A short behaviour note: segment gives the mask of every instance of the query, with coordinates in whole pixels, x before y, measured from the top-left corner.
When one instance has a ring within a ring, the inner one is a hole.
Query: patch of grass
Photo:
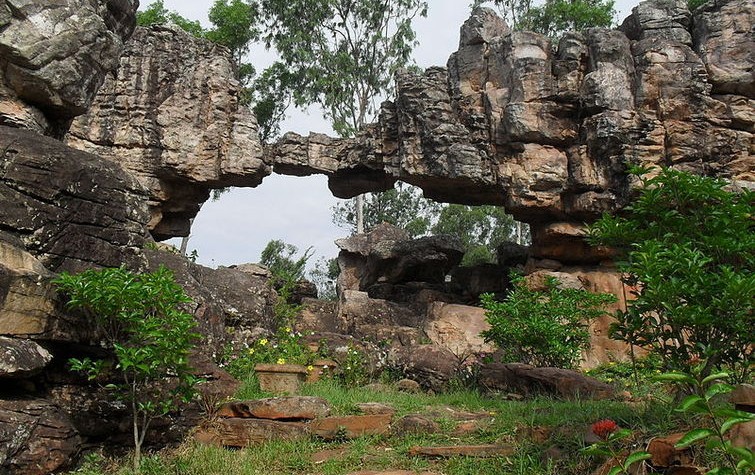
[[[668,404],[658,402],[631,404],[618,401],[560,400],[540,396],[523,401],[510,401],[494,396],[487,396],[475,391],[459,391],[436,395],[402,393],[386,385],[384,390],[364,388],[345,388],[332,380],[323,380],[304,386],[300,394],[323,397],[331,403],[335,415],[358,414],[357,403],[376,402],[392,405],[397,411],[396,419],[408,414],[421,414],[438,422],[441,428],[438,433],[367,437],[343,442],[326,442],[314,438],[295,442],[271,442],[240,450],[202,446],[189,441],[179,448],[147,457],[142,475],[246,475],[268,474],[315,475],[341,475],[360,470],[376,470],[399,469],[420,472],[429,470],[449,475],[494,474],[538,474],[580,475],[591,472],[602,461],[591,459],[579,452],[585,446],[584,435],[590,425],[598,420],[608,418],[633,431],[635,441],[643,443],[653,436],[678,431],[683,422]],[[410,448],[419,445],[452,445],[498,443],[514,446],[515,451],[511,456],[482,459],[467,457],[455,457],[448,459],[428,459],[409,455]],[[86,475],[133,475],[124,462],[116,461],[94,461],[85,465],[77,474]],[[453,411],[485,413],[489,416],[477,431],[462,436],[455,433],[458,421],[453,419]],[[254,377],[249,377],[239,392],[239,398],[258,398],[270,395],[260,392]],[[339,449],[338,456],[321,463],[313,462],[312,455],[320,451]],[[562,455],[552,460],[545,454],[555,447]],[[531,434],[539,430],[549,434],[542,440],[535,440]]]

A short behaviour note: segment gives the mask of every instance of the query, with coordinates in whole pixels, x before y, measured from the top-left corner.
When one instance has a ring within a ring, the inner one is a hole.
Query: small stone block
[[[391,415],[387,414],[379,414],[377,415],[362,415],[338,417],[331,417],[313,420],[310,424],[310,429],[311,433],[327,440],[332,440],[340,437],[344,437],[350,439],[367,435],[383,435],[388,433],[391,420]]]

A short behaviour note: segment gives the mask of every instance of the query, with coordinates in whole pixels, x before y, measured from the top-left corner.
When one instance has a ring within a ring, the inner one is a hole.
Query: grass
[[[356,404],[363,402],[376,402],[389,404],[395,408],[397,418],[409,414],[424,414],[440,423],[441,431],[436,434],[368,437],[339,442],[329,442],[313,439],[291,442],[271,442],[239,450],[204,446],[188,441],[176,449],[165,450],[147,457],[141,473],[147,475],[251,475],[261,474],[324,475],[339,475],[361,470],[409,470],[419,472],[427,470],[448,475],[487,474],[515,475],[578,474],[590,473],[601,461],[592,459],[580,453],[588,426],[599,419],[611,418],[621,426],[634,430],[636,440],[645,441],[653,435],[669,433],[679,429],[681,421],[668,404],[653,403],[632,405],[618,401],[559,400],[543,397],[519,401],[509,401],[499,397],[483,395],[475,391],[459,390],[436,395],[402,393],[387,386],[385,390],[345,388],[330,379],[304,386],[300,394],[323,397],[331,403],[334,415],[358,414]],[[432,460],[408,455],[409,449],[417,445],[453,445],[499,443],[512,445],[517,449],[512,456],[483,459],[464,457]],[[92,456],[75,473],[79,475],[131,475],[127,459],[115,460]],[[478,431],[461,436],[454,433],[457,423],[450,417],[448,408],[461,411],[489,414],[487,421]],[[270,396],[260,391],[255,379],[247,380],[238,394],[239,398],[250,399]],[[339,450],[339,456],[321,463],[312,462],[312,455],[323,450]],[[561,458],[550,459],[543,454],[557,446]],[[540,440],[530,434],[539,431],[548,433],[547,439]]]

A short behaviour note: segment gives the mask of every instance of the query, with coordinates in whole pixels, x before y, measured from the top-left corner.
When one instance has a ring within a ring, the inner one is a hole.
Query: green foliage
[[[427,234],[430,230],[434,220],[440,209],[441,205],[423,198],[420,189],[398,182],[395,188],[379,193],[369,193],[365,195],[364,204],[364,224],[365,232],[368,232],[383,222],[390,223],[407,231],[412,238]],[[352,233],[356,233],[356,204],[354,199],[333,206],[333,221],[336,225],[349,229]]]
[[[363,386],[369,382],[369,375],[365,364],[366,356],[354,347],[350,345],[347,350],[337,370],[336,374],[341,384],[348,388]]]
[[[582,352],[589,347],[590,339],[587,327],[590,321],[606,313],[602,307],[616,301],[615,296],[608,294],[594,294],[584,290],[561,288],[558,280],[552,277],[546,278],[544,290],[531,290],[523,277],[513,275],[513,289],[503,302],[496,301],[490,293],[481,296],[482,305],[486,312],[486,318],[491,328],[481,333],[485,340],[496,344],[502,352],[504,362],[522,362],[538,366],[549,366],[572,368],[578,364]]]
[[[314,267],[309,274],[309,280],[317,286],[318,290],[318,297],[323,300],[328,300],[333,301],[337,299],[336,284],[337,279],[340,273],[340,269],[337,258],[326,259],[320,258],[316,263]]]
[[[542,5],[534,6],[532,0],[495,0],[491,2],[497,5],[500,13],[510,26],[517,30],[525,30],[538,32],[550,37],[555,38],[568,31],[577,31],[592,27],[610,27],[614,19],[615,13],[613,0],[546,0]],[[475,0],[471,6],[475,7],[489,2],[489,0]]]
[[[298,248],[281,240],[270,240],[261,253],[260,263],[268,268],[273,276],[273,282],[276,288],[282,288],[288,286],[290,292],[292,284],[304,278],[305,268],[308,261],[312,254],[311,248],[306,250],[304,254],[296,259]]]
[[[243,58],[249,51],[251,42],[259,38],[258,22],[259,18],[258,6],[256,2],[249,2],[242,0],[216,0],[209,11],[208,16],[213,27],[206,35],[209,40],[227,47],[230,51],[237,69],[237,77],[244,85],[255,72],[249,63],[244,63]]]
[[[130,404],[133,418],[135,451],[134,464],[138,469],[140,458],[140,449],[152,418],[168,413],[182,400],[187,401],[193,394],[193,387],[196,382],[188,364],[188,355],[199,335],[192,332],[195,325],[193,316],[180,310],[191,301],[175,281],[171,271],[162,266],[153,273],[134,274],[123,268],[88,270],[76,275],[64,273],[54,282],[69,298],[68,307],[86,310],[92,316],[114,351],[116,364],[115,369],[122,380],[105,386],[114,391],[115,396]],[[71,358],[70,365],[72,369],[86,374],[90,380],[96,380],[108,365],[107,361]],[[169,390],[159,383],[169,376],[173,376],[174,384]]]
[[[137,12],[137,25],[141,26],[162,25],[169,23],[175,24],[185,31],[196,37],[204,37],[205,32],[198,21],[189,20],[174,11],[171,11],[165,8],[163,0],[156,0],[146,10]]]
[[[278,136],[280,132],[280,123],[285,117],[285,113],[292,101],[292,92],[297,82],[297,78],[287,67],[284,63],[276,61],[255,78],[248,91],[249,95],[248,101],[253,104],[253,109],[259,124],[259,135],[261,140],[266,143]]]
[[[687,4],[690,11],[693,11],[699,7],[705,4],[709,0],[688,0]]]
[[[265,18],[265,41],[268,46],[274,46],[281,56],[281,61],[297,80],[292,92],[293,103],[298,106],[307,106],[313,103],[320,104],[333,125],[334,130],[342,136],[352,136],[376,113],[378,97],[387,92],[393,75],[398,69],[408,64],[412,49],[416,42],[411,23],[414,17],[426,15],[426,3],[419,0],[374,0],[355,2],[351,0],[260,0],[260,10]]]
[[[265,337],[254,340],[246,347],[236,350],[229,348],[221,365],[232,375],[241,380],[246,379],[252,372],[256,364],[297,364],[308,365],[318,356],[302,343],[301,339],[302,335],[288,326],[280,326],[274,335],[269,338]]]
[[[735,380],[746,381],[753,361],[755,282],[755,193],[745,190],[736,193],[725,191],[725,182],[664,168],[653,177],[648,177],[645,170],[634,170],[642,182],[642,191],[623,216],[604,216],[590,228],[591,242],[616,246],[624,253],[626,261],[620,265],[635,298],[629,302],[627,311],[619,312],[611,336],[627,343],[646,347],[662,357],[668,369],[685,369],[693,359],[707,360],[710,368],[722,366],[730,370]]]
[[[546,0],[542,6],[532,7],[522,19],[520,28],[541,33],[552,38],[556,38],[569,31],[580,31],[592,27],[610,27],[613,21],[615,13],[613,0]]]
[[[470,266],[479,264],[496,262],[496,248],[504,242],[514,240],[516,233],[516,222],[502,207],[490,206],[469,206],[453,204],[443,207],[432,230],[432,234],[449,234],[459,237],[465,249],[465,253],[461,266]]]
[[[735,447],[725,435],[735,426],[755,420],[755,415],[747,412],[734,410],[716,403],[724,395],[732,391],[733,387],[723,382],[729,378],[729,374],[724,372],[714,372],[705,376],[706,365],[702,363],[692,368],[691,373],[667,373],[659,376],[658,379],[680,385],[687,389],[692,388],[693,394],[688,395],[680,404],[677,411],[693,417],[701,417],[708,427],[689,430],[676,444],[676,448],[685,448],[705,440],[707,448],[720,453],[727,466],[711,469],[707,474],[750,474],[755,470],[755,454],[747,447]]]

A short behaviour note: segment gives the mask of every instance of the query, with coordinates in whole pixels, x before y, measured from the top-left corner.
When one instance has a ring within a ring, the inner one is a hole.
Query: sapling
[[[90,270],[77,274],[64,273],[55,281],[61,291],[69,297],[68,307],[82,310],[93,318],[115,356],[114,366],[118,379],[105,387],[131,407],[134,445],[133,470],[139,471],[142,447],[149,426],[154,418],[166,414],[177,406],[178,402],[189,400],[193,394],[193,387],[198,380],[194,377],[188,364],[188,355],[199,335],[192,331],[196,325],[193,316],[181,310],[190,300],[175,281],[171,271],[163,266],[151,273],[135,274],[122,267]],[[70,358],[69,363],[73,370],[86,374],[89,380],[97,380],[109,364],[104,360],[93,360],[87,357],[82,359]]]

